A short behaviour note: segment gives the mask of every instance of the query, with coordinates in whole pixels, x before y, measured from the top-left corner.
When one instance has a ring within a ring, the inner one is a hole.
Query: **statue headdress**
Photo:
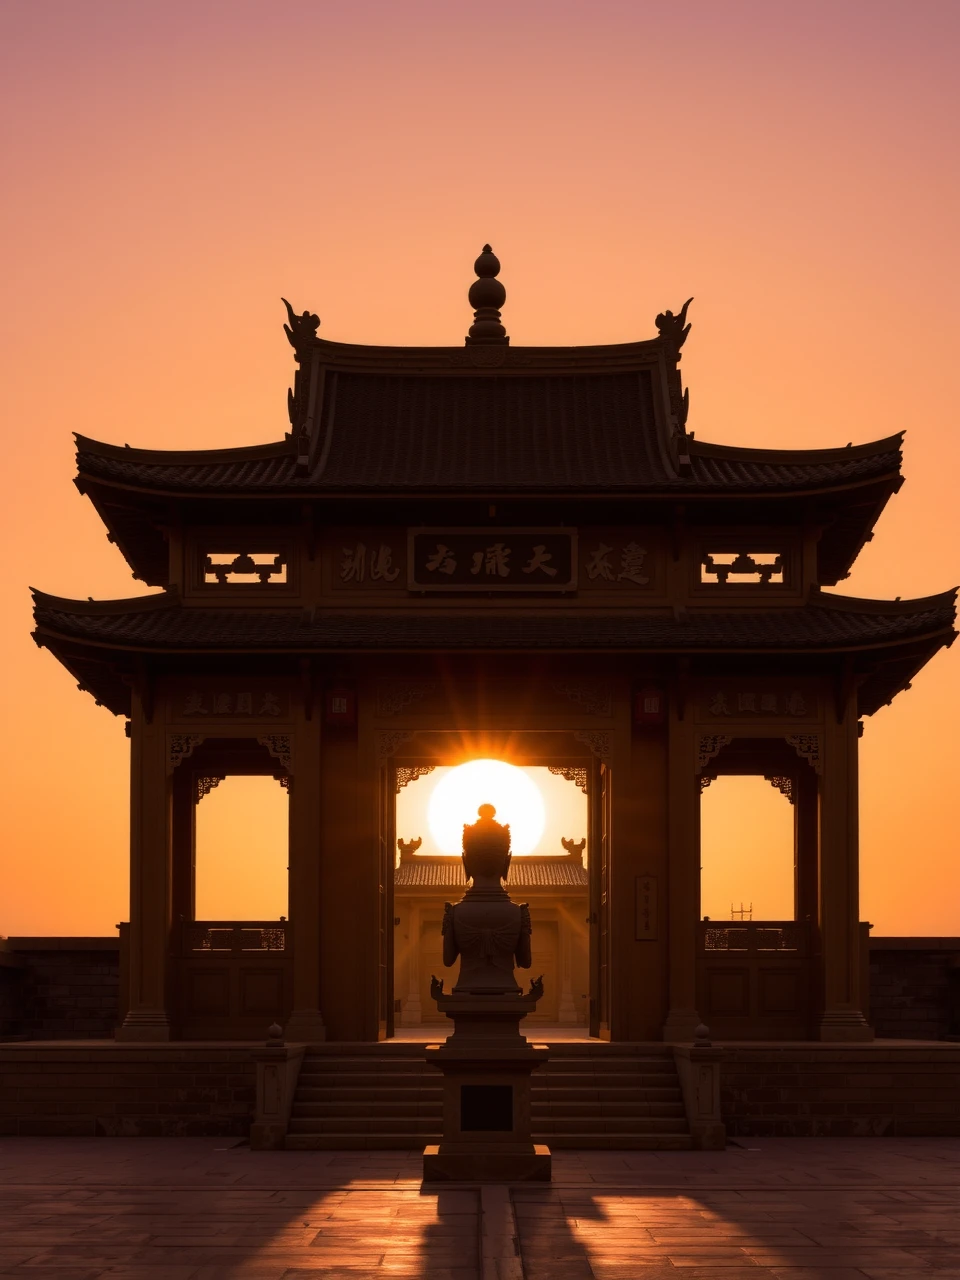
[[[463,854],[464,868],[469,879],[477,875],[498,877],[506,880],[511,856],[510,848],[511,837],[509,824],[501,824],[495,821],[495,806],[483,803],[478,810],[478,821],[473,824],[463,824]]]

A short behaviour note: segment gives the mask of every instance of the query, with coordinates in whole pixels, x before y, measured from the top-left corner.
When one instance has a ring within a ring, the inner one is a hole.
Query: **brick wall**
[[[255,1105],[255,1067],[248,1048],[165,1045],[121,1045],[113,1043],[83,1047],[0,1045],[0,1136],[247,1136]]]
[[[960,1045],[898,1046],[867,1045],[863,1047],[791,1044],[780,1046],[739,1046],[726,1044],[721,1067],[721,1112],[729,1136],[960,1136]]]
[[[120,962],[119,938],[27,938],[8,938],[3,944],[5,959],[17,967],[0,968],[0,1010],[3,1014],[3,1034],[24,1036],[31,1039],[87,1039],[112,1037],[118,1018],[119,969]]]
[[[884,937],[870,940],[870,1017],[878,1037],[937,1040],[949,1035],[960,1035],[960,938]]]

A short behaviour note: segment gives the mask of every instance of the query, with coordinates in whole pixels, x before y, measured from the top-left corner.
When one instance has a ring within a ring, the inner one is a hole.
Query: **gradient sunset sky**
[[[389,2],[8,0],[0,5],[4,279],[2,663],[0,934],[102,934],[127,917],[127,746],[122,723],[76,690],[73,678],[32,641],[28,584],[66,597],[123,597],[143,592],[74,485],[73,432],[157,449],[241,445],[281,438],[293,361],[282,331],[281,294],[322,316],[321,336],[356,343],[460,344],[471,318],[465,297],[476,253],[489,240],[503,263],[504,321],[515,345],[619,342],[654,336],[654,314],[695,296],[683,365],[697,438],[745,446],[816,447],[868,441],[907,428],[904,490],[892,500],[843,592],[880,598],[926,596],[958,582],[957,286],[960,5],[954,0],[717,0],[525,3]],[[939,654],[907,692],[868,721],[862,744],[862,912],[880,934],[960,935],[957,782],[959,650]],[[750,839],[762,850],[769,810],[761,805]]]

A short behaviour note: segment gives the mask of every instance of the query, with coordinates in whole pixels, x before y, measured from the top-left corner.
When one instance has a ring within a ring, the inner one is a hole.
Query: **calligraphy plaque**
[[[635,939],[639,941],[656,941],[658,936],[657,905],[657,876],[647,874],[636,877],[636,908]]]
[[[411,591],[494,592],[568,592],[576,589],[577,548],[575,531],[567,528],[536,529],[483,527],[456,530],[423,528],[409,530],[408,584]]]

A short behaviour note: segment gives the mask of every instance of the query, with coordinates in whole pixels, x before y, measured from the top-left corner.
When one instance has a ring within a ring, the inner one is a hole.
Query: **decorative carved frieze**
[[[196,747],[202,743],[205,735],[189,734],[173,734],[168,737],[168,764],[171,771],[175,770],[180,763],[191,756]]]
[[[822,764],[820,752],[820,734],[797,734],[795,735],[786,735],[786,740],[795,750],[800,758],[805,760],[812,765],[816,773],[820,774],[822,770]]]
[[[612,736],[610,732],[587,730],[574,730],[573,737],[588,747],[592,754],[608,765],[610,764],[612,749]]]
[[[225,776],[198,776],[195,780],[196,787],[195,802],[197,803],[213,789],[219,785],[225,778]]]
[[[701,793],[708,787],[714,779],[712,776],[705,774],[701,774],[699,778],[699,785]]]
[[[277,778],[277,780],[280,784],[282,788],[289,792],[292,790],[291,786],[292,780],[291,775],[287,774]]]
[[[266,748],[270,755],[277,759],[289,773],[292,769],[292,745],[290,735],[265,735],[257,737],[257,742]]]
[[[377,713],[384,716],[398,714],[416,702],[421,701],[436,690],[435,682],[423,681],[409,681],[380,685],[377,691]]]
[[[565,779],[577,785],[584,794],[588,794],[588,782],[589,772],[586,767],[578,766],[548,766],[548,771]]]
[[[698,769],[702,771],[709,762],[719,754],[721,750],[733,740],[731,735],[715,734],[700,735],[698,753]]]
[[[432,772],[436,766],[432,765],[416,766],[398,766],[396,770],[396,788],[397,794],[408,784]]]
[[[380,763],[385,764],[403,744],[415,736],[415,730],[387,730],[376,733],[377,756]]]
[[[610,687],[606,684],[591,682],[558,681],[553,684],[554,691],[564,696],[589,715],[610,716],[612,709],[612,697]]]

